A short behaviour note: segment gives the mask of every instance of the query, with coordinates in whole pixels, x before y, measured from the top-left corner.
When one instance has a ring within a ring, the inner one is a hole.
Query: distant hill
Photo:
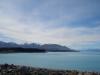
[[[27,43],[23,44],[17,44],[12,42],[8,42],[8,43],[0,41],[0,48],[25,48],[23,49],[28,48],[30,48],[41,49],[52,52],[77,52],[77,51],[69,48],[65,46],[57,45],[59,44],[46,44],[42,45],[34,43],[28,44]]]
[[[100,52],[100,49],[86,49],[88,50],[84,50],[82,51],[94,52]]]
[[[63,52],[61,51],[66,52],[66,51],[70,52],[72,51],[72,52],[76,50],[73,50],[65,46],[63,46],[56,44],[44,44],[43,46],[42,44],[40,48],[43,49],[53,52],[58,52],[56,51]]]

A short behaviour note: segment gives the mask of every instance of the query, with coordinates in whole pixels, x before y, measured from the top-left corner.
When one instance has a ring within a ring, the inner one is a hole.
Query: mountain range
[[[26,43],[22,44],[18,44],[13,42],[6,42],[0,41],[0,48],[32,48],[41,49],[45,49],[46,51],[53,52],[76,52],[76,50],[71,49],[65,46],[63,46],[56,44],[44,44],[42,45],[34,43],[29,43],[31,44]]]

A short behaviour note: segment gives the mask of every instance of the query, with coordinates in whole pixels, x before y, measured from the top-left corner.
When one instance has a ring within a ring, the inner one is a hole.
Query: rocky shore
[[[11,64],[12,65],[6,64],[0,64],[0,75],[100,75],[100,73],[96,72],[82,72],[75,70],[53,70],[49,69],[37,68],[27,66],[23,66]]]

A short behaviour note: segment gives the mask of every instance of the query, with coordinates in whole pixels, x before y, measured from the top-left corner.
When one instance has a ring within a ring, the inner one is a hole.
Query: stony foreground
[[[36,68],[24,66],[15,65],[11,64],[11,65],[6,64],[2,64],[1,66],[0,64],[0,75],[100,75],[100,73],[94,72],[81,72],[74,70],[54,70],[48,69]]]

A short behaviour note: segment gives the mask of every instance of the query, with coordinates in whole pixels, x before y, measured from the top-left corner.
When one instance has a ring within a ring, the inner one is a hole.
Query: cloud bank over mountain
[[[0,0],[0,40],[3,41],[15,42],[19,43],[23,43],[27,42],[30,43],[34,42],[39,43],[51,43],[64,45],[69,46],[73,48],[89,48],[91,47],[96,48],[100,48],[99,43],[100,45],[100,11],[99,9],[100,5],[100,1],[98,0],[93,1],[89,0],[67,0],[41,0],[18,0]]]

